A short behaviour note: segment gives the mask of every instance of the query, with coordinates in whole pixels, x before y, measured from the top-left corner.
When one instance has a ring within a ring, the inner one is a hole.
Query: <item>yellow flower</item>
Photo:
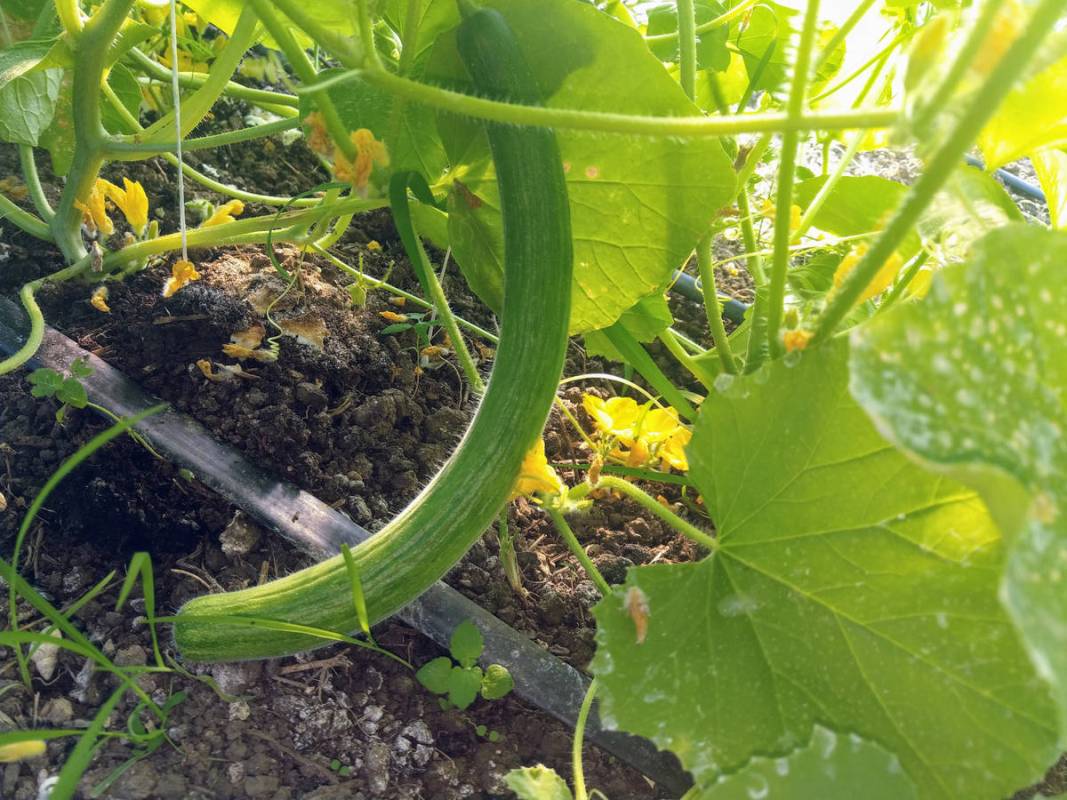
[[[314,152],[326,156],[332,155],[333,145],[326,127],[323,115],[316,111],[304,118],[304,123],[308,126],[307,145]]]
[[[95,309],[103,313],[110,313],[111,310],[107,303],[109,292],[108,287],[103,285],[96,288],[91,294],[90,303]]]
[[[392,323],[402,323],[410,321],[406,316],[390,311],[382,311],[378,314],[385,320]]]
[[[549,494],[558,495],[563,493],[565,486],[552,467],[548,465],[543,439],[538,439],[537,443],[528,451],[520,468],[520,472],[509,500],[513,500],[521,496],[532,496],[536,494]]]
[[[801,329],[787,330],[783,335],[783,342],[786,352],[801,351],[805,349],[813,336],[812,332]]]
[[[82,211],[85,224],[92,230],[98,230],[106,236],[110,236],[114,231],[114,226],[106,211],[106,201],[108,180],[97,179],[85,200],[75,199],[74,203],[75,207]]]
[[[201,224],[200,228],[207,227],[233,222],[235,217],[243,213],[244,209],[244,204],[241,200],[233,199],[216,208],[213,214]]]
[[[340,180],[349,181],[358,189],[366,189],[373,169],[376,164],[385,168],[391,163],[385,144],[375,139],[374,134],[368,129],[362,128],[350,133],[350,139],[356,150],[355,162],[349,160],[345,154],[339,151],[335,154],[335,174]]]
[[[802,216],[802,209],[796,204],[790,206],[790,231],[795,232],[799,227]],[[776,206],[770,198],[765,198],[760,210],[762,214],[769,217],[773,217],[776,213]]]
[[[192,262],[182,259],[178,259],[172,266],[172,273],[164,285],[162,293],[163,298],[168,298],[174,295],[178,291],[189,283],[198,280],[201,276],[196,269]]]
[[[681,424],[676,410],[672,408],[653,408],[651,402],[639,405],[630,397],[613,397],[606,400],[588,394],[583,396],[583,407],[592,418],[599,433],[611,437],[628,450],[615,449],[610,455],[623,460],[628,466],[653,465],[657,462],[682,470],[689,469],[683,448],[691,438],[691,432]]]
[[[141,184],[123,177],[124,190],[110,182],[102,179],[98,183],[106,195],[122,212],[130,226],[135,230],[138,236],[142,235],[148,224],[148,215],[149,205],[147,196]]]
[[[8,763],[36,757],[43,755],[46,751],[46,743],[42,740],[28,740],[30,741],[17,742],[0,746],[0,763]]]
[[[859,298],[860,302],[868,300],[883,292],[890,285],[897,275],[903,263],[902,259],[895,251],[885,262]],[[849,274],[868,252],[868,245],[860,244],[847,254],[841,261],[834,274],[834,287],[838,288]]]

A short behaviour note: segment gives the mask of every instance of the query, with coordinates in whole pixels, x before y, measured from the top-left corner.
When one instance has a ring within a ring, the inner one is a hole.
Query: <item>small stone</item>
[[[227,775],[231,784],[236,785],[242,782],[245,776],[245,767],[243,762],[236,762],[230,764],[227,769]]]
[[[39,675],[46,682],[51,680],[55,674],[58,661],[59,645],[41,644],[34,652],[31,657],[31,661]],[[49,634],[59,640],[62,636],[59,630],[54,629]]]
[[[74,715],[73,705],[66,697],[57,697],[48,701],[41,710],[39,716],[43,720],[54,725],[59,726],[73,719]]]
[[[253,661],[248,662],[224,663],[212,665],[210,671],[212,677],[218,685],[222,692],[233,695],[239,694],[260,678],[263,662]]]
[[[0,513],[6,511],[8,505],[6,497],[4,493],[0,492]]]
[[[389,776],[390,748],[385,742],[375,741],[370,744],[367,750],[363,770],[363,774],[366,781],[368,791],[373,795],[383,795],[389,787]]]
[[[232,721],[243,721],[248,719],[251,714],[251,710],[247,702],[243,701],[238,701],[229,704],[228,709],[229,719]]]
[[[239,510],[220,535],[221,549],[226,556],[233,559],[247,555],[253,550],[258,543],[262,534],[262,530]]]
[[[538,604],[538,608],[541,615],[546,624],[553,626],[558,626],[563,622],[567,609],[566,604],[561,596],[557,592],[548,591],[540,600]]]
[[[143,666],[147,664],[147,652],[144,647],[137,644],[133,644],[123,648],[118,649],[113,660],[116,666]]]

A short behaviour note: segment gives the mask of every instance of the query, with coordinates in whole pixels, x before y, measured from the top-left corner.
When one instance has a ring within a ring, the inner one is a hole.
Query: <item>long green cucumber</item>
[[[551,130],[491,124],[487,126],[500,191],[505,243],[505,288],[497,360],[485,394],[470,428],[452,456],[422,493],[384,529],[352,551],[362,583],[371,623],[392,615],[443,576],[491,524],[510,493],[525,454],[541,434],[561,375],[567,342],[573,257],[569,205],[559,150]],[[184,657],[202,662],[273,657],[311,649],[325,643],[315,637],[218,622],[221,615],[265,617],[338,631],[356,630],[349,576],[341,555],[262,586],[231,593],[199,597],[186,603],[174,621],[175,642]],[[476,87],[482,92],[525,103],[536,102],[540,92],[503,17],[493,10],[482,9],[469,13],[458,29],[459,51]]]

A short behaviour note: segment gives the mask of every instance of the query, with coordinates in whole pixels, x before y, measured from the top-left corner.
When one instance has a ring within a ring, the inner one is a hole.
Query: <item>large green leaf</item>
[[[683,264],[708,228],[717,208],[731,201],[735,180],[733,169],[718,140],[681,141],[559,131],[558,139],[568,181],[575,249],[575,266],[571,332],[581,332],[607,327],[640,298],[664,286],[673,270]],[[637,32],[579,0],[490,0],[507,19],[536,78],[547,106],[667,116],[699,113],[651,53]],[[455,257],[466,273],[499,273],[501,226],[494,174],[483,132],[466,121],[444,114],[438,124],[454,168],[449,176],[463,183],[453,188],[469,206],[450,231]],[[466,83],[450,34],[441,36],[427,72],[434,80],[456,84]]]
[[[978,142],[988,168],[993,169],[1042,149],[1067,145],[1067,57],[1048,67],[1011,92],[980,134]]]
[[[1041,187],[1046,196],[1052,228],[1067,229],[1067,152],[1057,149],[1050,149],[1031,155],[1031,160]]]
[[[1067,346],[1067,234],[1018,224],[991,232],[976,248],[966,264],[940,273],[924,303],[899,308],[855,334],[853,393],[891,439],[936,468],[977,487],[1012,539],[1001,596],[1029,646],[1035,666],[1053,687],[1059,710],[1061,736],[1067,741],[1067,499]]]
[[[760,797],[780,800],[915,800],[916,791],[897,758],[877,745],[852,734],[845,736],[816,725],[811,742],[782,758],[757,757],[736,773],[724,777],[708,788],[696,787],[682,800],[753,800]]]
[[[1056,755],[1055,719],[1047,695],[996,596],[1004,557],[997,530],[974,491],[917,467],[881,436],[848,392],[848,342],[838,340],[808,353],[796,364],[774,363],[765,374],[742,379],[704,401],[688,451],[690,473],[718,527],[717,550],[701,562],[630,569],[626,583],[596,606],[599,648],[592,668],[602,682],[601,715],[609,725],[651,737],[660,746],[674,750],[701,785],[743,765],[752,755],[784,755],[809,739],[815,722],[876,741],[898,757],[923,798],[1000,798],[1039,776]],[[638,645],[629,613],[639,599],[647,609],[647,637]]]
[[[24,72],[5,82],[0,89],[0,141],[37,146],[42,134],[52,121],[59,95],[63,72],[57,69]]]
[[[36,69],[47,57],[55,45],[56,40],[52,39],[44,40],[30,40],[17,43],[0,51],[0,88],[4,87],[11,81]]]

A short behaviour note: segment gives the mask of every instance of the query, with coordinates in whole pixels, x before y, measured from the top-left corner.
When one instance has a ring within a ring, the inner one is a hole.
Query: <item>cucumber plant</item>
[[[0,213],[25,233],[57,244],[68,265],[20,290],[33,327],[23,351],[0,363],[0,374],[21,366],[41,343],[44,322],[34,296],[45,282],[71,281],[90,289],[173,257],[166,295],[197,279],[197,248],[292,240],[355,276],[358,295],[374,283],[329,252],[356,213],[391,206],[426,297],[462,356],[454,322],[419,238],[449,249],[470,287],[502,321],[493,371],[469,431],[435,480],[383,530],[349,554],[244,592],[195,598],[170,620],[182,655],[203,661],[277,656],[322,644],[312,630],[355,631],[350,576],[359,576],[362,629],[396,611],[448,571],[516,493],[540,503],[600,591],[595,673],[602,721],[674,751],[696,782],[690,797],[779,796],[1001,797],[1038,778],[1067,741],[1062,434],[1067,292],[1054,267],[1063,252],[1066,93],[1062,0],[857,3],[683,0],[663,4],[569,0],[364,0],[333,4],[185,0],[213,28],[177,42],[175,17],[130,0],[13,3],[0,63],[0,109],[20,102],[27,113],[3,118],[0,137],[19,145],[30,209],[0,194]],[[569,487],[551,470],[539,438],[559,382],[569,335],[583,335],[586,351],[624,364],[649,398],[587,403],[595,422],[584,479]],[[635,567],[618,587],[603,579],[566,522],[609,493],[623,494],[704,548],[700,561]],[[295,199],[235,190],[184,164],[181,153],[299,131],[336,181]],[[100,182],[102,166],[155,157],[229,199],[198,227],[165,234],[145,223],[133,182]],[[1029,155],[1048,201],[1049,222],[1025,217],[991,176],[963,164],[976,145],[989,171]],[[664,293],[691,260],[700,280],[708,333],[699,342],[677,330]],[[923,168],[908,182],[848,173],[864,153],[892,141],[911,145]],[[255,43],[283,56],[293,94],[249,87],[232,80]],[[189,136],[221,96],[234,96],[270,115],[258,125],[208,136]],[[742,267],[754,301],[735,331],[725,326],[716,282],[730,264]],[[66,184],[55,209],[42,191],[32,148],[45,148]],[[568,792],[561,780],[535,768],[511,781],[517,792]],[[651,477],[685,487],[686,514],[636,485]],[[122,209],[132,232],[119,243],[106,204]],[[473,687],[467,656],[447,668]],[[578,741],[574,797],[586,797]],[[142,126],[141,103],[151,103],[160,118]],[[472,388],[481,380],[468,356],[462,363]],[[282,210],[245,217],[243,203]]]

